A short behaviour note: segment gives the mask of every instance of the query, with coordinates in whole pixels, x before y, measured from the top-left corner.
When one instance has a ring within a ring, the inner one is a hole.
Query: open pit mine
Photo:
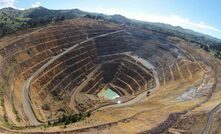
[[[175,134],[191,133],[195,134],[202,133],[204,134],[221,132],[220,124],[221,116],[220,111],[221,103],[221,61],[200,48],[199,44],[174,36],[166,35],[162,33],[134,26],[123,25],[103,20],[98,20],[86,18],[66,20],[55,24],[43,27],[33,30],[24,34],[13,35],[0,39],[0,88],[5,92],[2,92],[0,115],[0,133],[62,133],[117,133],[125,133],[158,134],[162,133]]]

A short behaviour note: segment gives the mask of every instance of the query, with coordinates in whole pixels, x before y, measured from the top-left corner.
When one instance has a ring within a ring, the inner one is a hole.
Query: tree
[[[51,122],[49,121],[48,120],[48,125],[51,126]]]
[[[209,47],[206,45],[204,45],[203,48],[205,51],[209,52]]]

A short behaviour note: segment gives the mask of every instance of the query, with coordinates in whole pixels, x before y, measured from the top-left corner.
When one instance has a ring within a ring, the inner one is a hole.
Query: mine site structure
[[[102,131],[112,132],[112,129],[119,129],[126,132],[125,128],[134,133],[140,132],[149,133],[157,131],[162,132],[166,130],[171,131],[176,131],[176,129],[167,126],[168,122],[174,124],[183,119],[179,116],[184,116],[188,112],[200,110],[202,105],[211,99],[217,101],[217,105],[209,113],[207,122],[203,130],[204,133],[208,132],[211,127],[213,117],[220,107],[219,102],[211,95],[215,92],[219,92],[217,84],[220,80],[220,61],[215,60],[213,56],[206,56],[206,52],[194,45],[186,45],[190,43],[183,39],[166,36],[159,32],[148,30],[140,30],[140,27],[121,25],[106,21],[98,21],[94,19],[83,18],[79,19],[67,20],[52,26],[45,27],[27,34],[12,38],[8,42],[4,40],[4,42],[0,49],[1,75],[6,84],[3,86],[7,89],[4,94],[5,116],[8,120],[8,124],[14,124],[20,126],[40,126],[58,121],[73,114],[82,115],[90,111],[91,116],[73,125],[73,129],[66,130],[72,132],[84,131],[91,132],[96,132],[102,128]],[[36,128],[33,132],[40,132],[44,131]]]

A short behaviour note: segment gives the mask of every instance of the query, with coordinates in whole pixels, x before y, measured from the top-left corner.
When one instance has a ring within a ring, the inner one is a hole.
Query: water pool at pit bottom
[[[118,95],[118,94],[109,88],[107,89],[103,92],[101,96],[107,99],[113,100],[114,99],[121,96]]]

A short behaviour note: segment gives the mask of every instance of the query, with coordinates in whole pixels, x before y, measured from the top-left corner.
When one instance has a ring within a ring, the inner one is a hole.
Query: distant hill
[[[82,17],[86,15],[86,13],[77,9],[69,10],[50,10],[43,7],[39,7],[37,8],[32,8],[25,10],[19,10],[11,8],[4,8],[0,10],[0,37],[4,36],[19,30],[23,29],[36,27],[52,23],[56,21],[60,21],[66,19],[71,19],[79,17]]]
[[[102,19],[113,20],[116,22],[120,23],[124,23],[125,21],[129,21],[129,19],[119,15],[108,16],[103,14],[91,13],[85,12],[78,9],[64,10],[50,10],[46,8],[42,7],[37,7],[39,8],[32,8],[24,10],[19,10],[11,8],[6,8],[0,9],[0,37],[2,37],[9,34],[19,30],[23,30],[28,28],[32,28],[40,26],[49,24],[54,22],[61,21],[67,19],[72,19],[81,17],[85,17]]]
[[[158,23],[149,23],[147,22],[149,25],[158,27],[163,29],[168,32],[170,32],[174,34],[174,35],[178,35],[188,40],[193,41],[197,41],[198,43],[209,44],[211,45],[212,42],[212,45],[216,45],[217,43],[221,43],[221,40],[208,35],[207,35],[197,32],[194,31],[189,29],[185,29],[179,26],[173,26],[168,24]]]

